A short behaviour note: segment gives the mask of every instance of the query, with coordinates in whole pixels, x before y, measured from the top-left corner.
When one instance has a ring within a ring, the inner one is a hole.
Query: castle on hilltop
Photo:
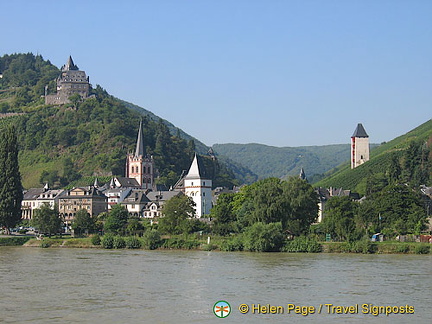
[[[74,64],[71,55],[66,64],[62,66],[60,76],[56,79],[56,83],[57,93],[48,95],[47,92],[47,87],[45,87],[45,104],[59,105],[64,104],[70,102],[69,97],[74,94],[78,94],[84,99],[89,96],[90,88],[89,78],[84,71],[79,70],[78,66]]]

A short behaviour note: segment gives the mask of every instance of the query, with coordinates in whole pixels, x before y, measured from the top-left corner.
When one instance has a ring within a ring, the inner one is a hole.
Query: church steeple
[[[146,156],[144,150],[144,141],[142,127],[142,119],[140,122],[137,139],[136,145],[135,152],[127,155],[126,164],[126,169],[125,176],[128,178],[135,178],[142,188],[152,190],[154,183],[154,162],[152,156]]]
[[[144,156],[144,144],[142,130],[142,119],[140,122],[138,134],[137,140],[135,153],[135,157]]]

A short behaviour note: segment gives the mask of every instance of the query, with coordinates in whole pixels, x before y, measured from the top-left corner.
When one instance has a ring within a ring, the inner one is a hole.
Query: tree
[[[344,196],[342,197],[336,196],[329,199],[325,207],[324,213],[324,220],[323,222],[326,232],[332,235],[337,237],[341,240],[349,240],[354,238],[355,229],[356,229],[354,218],[355,214],[356,214],[357,204],[351,200],[350,196]]]
[[[232,232],[235,232],[235,224],[236,218],[233,209],[233,202],[235,194],[231,193],[223,193],[218,196],[217,203],[210,211],[210,216],[213,220],[213,225],[212,229],[214,233],[221,235],[226,235]]]
[[[159,220],[159,225],[158,229],[162,232],[172,234],[189,233],[193,228],[193,222],[189,219],[194,216],[195,210],[194,208],[195,204],[191,198],[185,195],[180,195],[174,197],[169,200],[164,204],[163,213],[164,216]]]
[[[104,225],[104,231],[108,233],[117,234],[119,234],[124,231],[125,228],[128,220],[129,215],[127,210],[126,208],[118,204],[113,206],[110,212],[106,218]]]
[[[79,234],[88,233],[86,234],[93,232],[95,228],[95,221],[85,209],[80,209],[76,214],[73,221],[72,226],[72,228],[76,234],[81,235]]]
[[[13,227],[21,220],[21,204],[23,197],[21,178],[18,163],[18,153],[17,138],[14,126],[8,126],[0,131],[0,226],[5,228],[9,235],[9,228]]]
[[[33,218],[32,220],[32,224],[35,228],[39,230],[40,233],[47,233],[51,238],[51,235],[56,233],[60,230],[62,222],[57,210],[57,205],[52,209],[49,204],[45,203],[39,208],[34,210]]]
[[[274,223],[265,224],[261,222],[257,222],[251,226],[246,229],[244,233],[244,249],[251,251],[265,252],[274,251],[280,251],[284,240],[282,232],[282,226],[280,222]]]

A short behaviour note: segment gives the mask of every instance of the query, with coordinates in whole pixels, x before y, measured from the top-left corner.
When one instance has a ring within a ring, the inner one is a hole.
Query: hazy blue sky
[[[294,1],[189,0],[155,1],[46,1],[0,0],[0,55],[27,52],[39,53],[58,67],[62,67],[70,54],[81,69],[86,71],[93,85],[99,84],[114,96],[141,106],[166,119],[208,145],[219,143],[260,143],[277,146],[297,146],[347,143],[358,122],[362,122],[373,143],[391,140],[432,118],[432,0]]]

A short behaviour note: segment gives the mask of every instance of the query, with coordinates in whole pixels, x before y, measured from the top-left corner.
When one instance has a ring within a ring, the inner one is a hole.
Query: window
[[[203,185],[204,187],[206,185],[204,180]]]

